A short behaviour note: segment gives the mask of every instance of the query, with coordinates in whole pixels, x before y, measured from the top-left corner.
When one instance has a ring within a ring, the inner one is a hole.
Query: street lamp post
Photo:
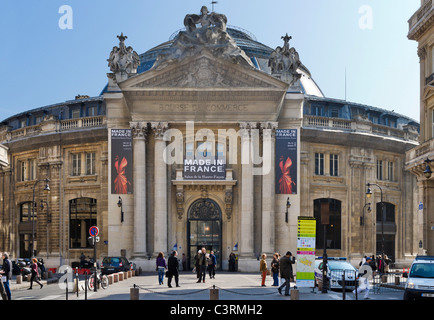
[[[368,183],[367,186],[368,188],[366,194],[369,200],[371,198],[373,193],[372,194],[371,186],[375,186],[379,188],[380,192],[381,202],[380,201],[381,209],[381,231],[382,237],[381,244],[382,248],[381,252],[382,256],[381,267],[380,272],[384,274],[384,226],[385,206],[383,200],[383,195],[382,188],[377,184]]]
[[[44,179],[35,181],[33,188],[32,205],[32,230],[31,243],[32,241],[31,248],[31,255],[32,259],[35,255],[34,252],[34,234],[35,234],[34,230],[35,226],[34,224],[35,208],[36,203],[35,200],[35,191],[36,187],[39,182],[44,181],[46,184],[44,188],[44,191],[50,191],[49,182],[51,181],[48,178]]]

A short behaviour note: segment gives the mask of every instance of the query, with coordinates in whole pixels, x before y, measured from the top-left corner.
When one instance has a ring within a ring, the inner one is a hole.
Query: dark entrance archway
[[[220,206],[215,201],[208,198],[196,200],[190,207],[188,211],[187,234],[187,241],[188,249],[187,264],[190,269],[194,268],[196,254],[201,248],[205,247],[208,253],[213,250],[217,260],[217,269],[221,270],[221,254],[222,232],[222,215]]]

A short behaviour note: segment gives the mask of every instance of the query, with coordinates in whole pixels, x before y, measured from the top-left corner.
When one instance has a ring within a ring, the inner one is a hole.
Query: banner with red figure
[[[275,162],[275,194],[297,194],[297,129],[276,129],[275,151],[276,153]]]
[[[131,129],[111,129],[111,162],[112,166],[111,171],[111,186],[112,194],[133,194],[133,164],[132,141]]]

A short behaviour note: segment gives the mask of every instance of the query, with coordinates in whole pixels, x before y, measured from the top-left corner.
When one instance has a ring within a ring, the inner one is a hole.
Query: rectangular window
[[[332,108],[331,111],[330,116],[331,114],[331,117],[335,118],[339,118],[339,109],[337,108]]]
[[[315,153],[315,175],[324,175],[324,154],[322,153]]]
[[[212,143],[213,142],[198,142],[197,145],[197,156],[198,158],[205,157],[211,157],[213,156]]]
[[[29,180],[36,180],[36,160],[34,159],[32,159],[28,161],[29,165]]]
[[[221,143],[217,143],[217,155],[219,158],[223,158],[225,155],[225,144]]]
[[[388,180],[390,181],[394,181],[394,163],[392,162],[388,162]]]
[[[81,173],[81,154],[72,154],[72,175],[75,176],[79,176]]]
[[[71,117],[72,119],[76,119],[80,118],[80,109],[73,109],[71,112]]]
[[[432,119],[431,117],[432,121],[432,138],[434,138],[434,108],[432,111]]]
[[[330,176],[338,176],[339,174],[339,159],[338,155],[334,154],[330,154]]]
[[[86,153],[86,175],[94,175],[95,173],[95,153]]]
[[[381,160],[377,160],[377,180],[383,180],[383,161]]]
[[[91,106],[93,107],[89,107],[88,110],[88,116],[96,116],[98,115],[97,108],[96,106]]]
[[[19,161],[18,164],[18,168],[19,172],[18,173],[19,177],[19,181],[26,181],[27,179],[27,165],[26,161]]]
[[[186,147],[185,147],[186,149],[185,154],[187,159],[193,159],[194,157],[194,143],[186,143]]]

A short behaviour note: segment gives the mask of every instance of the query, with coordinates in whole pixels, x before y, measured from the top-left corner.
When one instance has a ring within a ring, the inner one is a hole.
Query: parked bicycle
[[[107,289],[109,285],[109,281],[107,276],[102,274],[100,271],[98,274],[97,272],[97,285],[102,287],[103,289]],[[94,290],[95,278],[95,273],[92,273],[88,281],[88,286],[89,290],[93,291]]]

